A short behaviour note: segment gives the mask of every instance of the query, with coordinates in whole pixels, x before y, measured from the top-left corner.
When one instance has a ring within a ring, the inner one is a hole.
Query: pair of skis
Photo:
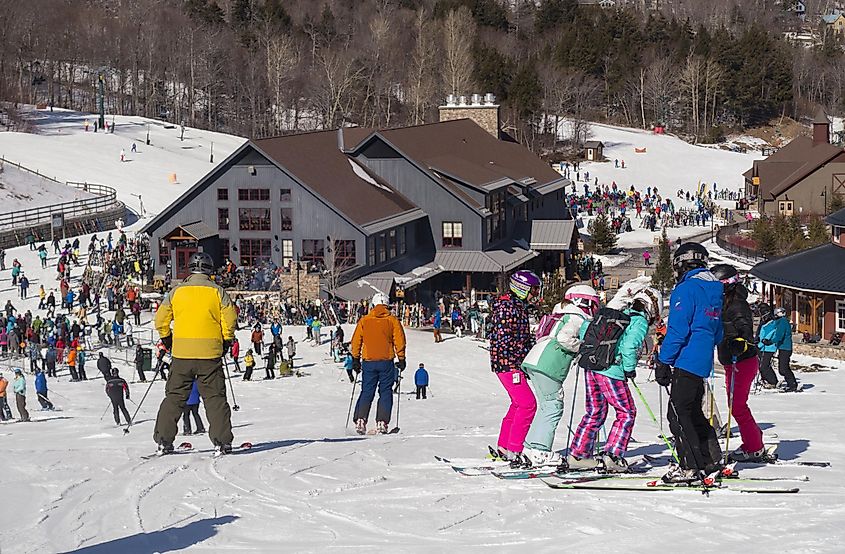
[[[179,454],[186,454],[196,452],[213,452],[217,458],[219,455],[216,450],[195,450],[193,446],[190,442],[183,442],[174,448],[172,452],[168,453],[156,452],[152,454],[141,456],[141,459],[148,460],[153,458]],[[232,446],[232,453],[248,450],[254,446],[249,442],[245,442],[237,446]]]

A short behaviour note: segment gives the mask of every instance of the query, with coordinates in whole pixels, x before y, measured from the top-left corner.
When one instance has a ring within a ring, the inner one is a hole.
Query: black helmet
[[[673,267],[676,273],[679,278],[692,269],[703,268],[707,267],[709,258],[709,254],[705,247],[699,243],[695,242],[687,242],[678,247],[673,256]]]
[[[726,290],[733,289],[740,280],[740,276],[736,268],[728,264],[723,263],[721,264],[717,264],[712,267],[710,271],[718,280],[722,282]]]
[[[214,263],[210,255],[204,252],[197,252],[191,256],[188,266],[190,270],[190,272],[195,274],[200,273],[210,275],[215,271]]]

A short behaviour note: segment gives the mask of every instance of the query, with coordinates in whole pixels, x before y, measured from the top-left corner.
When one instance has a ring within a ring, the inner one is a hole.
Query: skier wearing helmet
[[[502,421],[498,442],[498,451],[491,449],[491,453],[502,459],[511,461],[518,465],[523,463],[520,455],[523,450],[525,439],[537,408],[536,400],[521,365],[534,343],[534,338],[530,330],[527,303],[538,297],[541,279],[531,271],[519,270],[512,274],[509,281],[510,292],[501,295],[494,302],[491,315],[490,348],[491,369],[495,373],[510,397],[510,407]]]
[[[748,405],[748,399],[751,387],[758,370],[757,348],[753,340],[753,315],[747,301],[748,290],[740,283],[740,275],[734,267],[728,264],[717,264],[711,268],[711,272],[722,282],[725,290],[723,304],[722,322],[725,335],[718,347],[718,359],[724,368],[728,402],[732,416],[736,419],[742,439],[742,445],[729,455],[729,459],[735,461],[759,461],[765,452],[762,433],[754,418]]]
[[[406,340],[404,331],[400,322],[390,313],[388,297],[382,293],[376,293],[372,300],[372,310],[358,321],[351,340],[352,368],[355,372],[362,371],[361,393],[356,404],[354,417],[357,434],[365,434],[372,402],[377,388],[379,393],[376,417],[376,433],[387,434],[393,403],[393,386],[396,379],[396,369],[404,370],[406,366],[405,354]],[[394,367],[394,357],[399,359]]]
[[[563,384],[567,377],[572,363],[581,345],[582,327],[590,322],[599,305],[599,297],[595,290],[587,285],[576,285],[569,288],[564,295],[564,301],[554,307],[552,317],[556,321],[547,335],[539,339],[522,363],[522,369],[530,377],[538,404],[538,409],[525,440],[523,456],[531,466],[550,465],[560,465],[561,457],[551,451],[555,433],[563,412]]]
[[[662,296],[656,289],[645,288],[634,296],[631,306],[622,311],[631,319],[616,343],[614,359],[608,369],[584,371],[585,385],[585,414],[574,433],[573,440],[570,446],[566,468],[588,470],[595,469],[600,463],[607,471],[615,473],[625,472],[629,469],[625,457],[635,422],[637,410],[627,380],[635,378],[638,359],[650,327],[660,321],[662,314]],[[608,405],[613,406],[616,416],[598,460],[592,456],[599,429],[604,425],[608,412]]]
[[[709,253],[700,243],[688,242],[680,246],[674,253],[673,266],[678,282],[671,295],[666,335],[655,363],[655,378],[660,386],[671,386],[667,418],[676,442],[680,465],[672,468],[663,478],[664,482],[675,483],[700,481],[703,472],[709,473],[718,469],[722,454],[715,431],[704,414],[701,405],[704,394],[704,381],[713,371],[713,349],[723,338],[723,330],[721,321],[723,286],[707,268]]]
[[[786,311],[782,306],[774,309],[773,318],[762,326],[759,333],[760,339],[759,347],[762,352],[762,358],[760,368],[760,373],[765,383],[764,388],[775,388],[778,383],[777,378],[771,366],[772,358],[777,351],[778,357],[778,372],[784,377],[785,383],[782,389],[783,392],[796,392],[798,388],[796,378],[790,367],[790,360],[792,352],[792,330],[789,321],[786,317]]]

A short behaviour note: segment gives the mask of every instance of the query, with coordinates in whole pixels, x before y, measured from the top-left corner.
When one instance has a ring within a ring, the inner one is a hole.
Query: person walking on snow
[[[42,410],[53,410],[54,406],[48,398],[48,388],[45,374],[39,370],[35,375],[34,385],[38,400]]]
[[[715,431],[702,411],[702,399],[704,395],[704,381],[713,371],[713,350],[723,339],[723,329],[721,321],[723,286],[707,268],[709,255],[705,247],[695,242],[686,242],[675,251],[672,264],[679,282],[671,294],[666,334],[655,362],[655,379],[660,386],[671,386],[667,416],[680,460],[680,465],[672,467],[662,479],[666,482],[691,482],[701,480],[702,472],[708,474],[718,470],[722,454]]]
[[[429,375],[423,363],[420,363],[418,368],[415,373],[414,378],[416,389],[416,399],[419,400],[420,398],[425,399],[427,398],[427,389],[429,382]]]
[[[0,376],[0,421],[6,421],[12,419],[12,414],[7,401],[7,389],[9,382],[1,373]]]
[[[24,422],[30,421],[30,416],[26,406],[26,382],[21,368],[14,368],[14,378],[12,382],[12,387],[16,397],[16,406],[19,413],[19,421]]]
[[[525,440],[537,408],[536,400],[522,369],[522,363],[533,346],[535,341],[530,329],[527,305],[538,296],[541,283],[540,277],[528,270],[519,270],[511,275],[509,281],[510,292],[500,295],[493,304],[491,316],[491,330],[489,335],[491,368],[507,392],[510,399],[510,406],[502,421],[497,444],[499,457],[519,463],[517,459],[523,450]]]
[[[631,307],[623,311],[631,320],[618,340],[613,362],[606,370],[584,371],[586,393],[585,398],[586,412],[575,432],[565,467],[572,469],[596,469],[600,460],[602,468],[611,473],[625,472],[628,468],[625,456],[635,422],[637,411],[627,380],[635,378],[638,359],[650,327],[662,318],[662,296],[657,290],[647,287],[635,295]],[[614,408],[616,416],[598,460],[592,457],[598,431],[604,425],[608,412],[608,404]]]
[[[717,349],[719,361],[724,367],[728,405],[732,415],[737,422],[742,440],[742,445],[729,454],[729,460],[749,462],[760,461],[764,453],[763,435],[748,405],[749,392],[759,369],[757,350],[753,338],[753,315],[747,301],[748,292],[745,286],[739,282],[740,276],[736,269],[728,264],[717,264],[711,268],[711,273],[723,283],[724,289],[722,320],[724,336]]]
[[[199,413],[200,396],[196,379],[192,385],[190,394],[184,408],[183,415],[183,435],[192,435],[191,424],[191,415],[196,423],[196,429],[195,434],[204,434],[205,430],[203,422]]]
[[[791,325],[786,317],[786,311],[783,307],[779,307],[774,310],[773,318],[761,327],[759,348],[763,351],[760,371],[761,375],[768,386],[765,388],[775,388],[778,383],[777,378],[771,366],[772,358],[777,351],[778,357],[778,370],[785,382],[782,388],[785,392],[796,392],[798,387],[796,378],[790,367],[790,360],[792,352],[792,332]]]
[[[112,404],[114,421],[116,425],[120,426],[120,420],[119,413],[122,412],[128,426],[131,422],[130,416],[124,402],[124,394],[127,401],[130,397],[128,383],[119,376],[118,370],[114,368],[106,383],[105,391]]]
[[[255,362],[252,349],[248,349],[244,357],[244,361],[246,370],[245,371],[242,380],[247,381],[251,380],[252,373],[255,367]]]
[[[232,357],[234,366],[235,366],[234,370],[237,374],[242,372],[239,362],[240,344],[236,336],[232,342],[230,353]]]
[[[354,371],[362,371],[361,391],[355,407],[354,418],[358,434],[365,434],[372,403],[377,389],[379,394],[376,415],[376,432],[386,435],[391,417],[393,398],[392,388],[395,381],[397,367],[401,372],[406,366],[406,339],[404,330],[397,318],[390,313],[388,297],[382,293],[376,293],[372,299],[370,312],[358,321],[351,342]],[[394,366],[394,357],[398,360]]]
[[[538,404],[538,409],[525,440],[523,453],[532,466],[561,463],[560,457],[551,451],[554,438],[564,407],[562,387],[580,347],[583,327],[591,321],[599,307],[599,297],[595,289],[587,285],[574,285],[564,293],[564,301],[555,306],[551,317],[555,322],[547,335],[540,338],[522,362],[522,368],[530,378]]]
[[[165,390],[166,395],[159,408],[153,437],[163,455],[173,452],[178,420],[181,417],[195,378],[209,418],[209,435],[219,454],[231,454],[233,437],[231,423],[231,409],[226,397],[226,386],[222,356],[230,349],[237,323],[237,311],[227,292],[208,277],[214,272],[214,263],[209,254],[203,252],[194,254],[189,261],[191,275],[170,290],[156,313],[155,326],[165,345],[172,353],[172,360]]]
[[[642,255],[642,256],[644,260],[644,265],[646,266],[650,266],[650,261],[651,255],[649,251],[645,250]]]

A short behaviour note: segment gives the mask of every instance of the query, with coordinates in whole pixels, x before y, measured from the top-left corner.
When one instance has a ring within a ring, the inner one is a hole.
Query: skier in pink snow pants
[[[527,270],[520,270],[510,276],[510,293],[502,295],[494,302],[491,316],[490,351],[491,367],[508,393],[511,403],[508,411],[503,419],[498,442],[499,451],[503,458],[513,460],[522,452],[524,441],[533,419],[537,406],[533,392],[527,382],[527,377],[521,368],[522,362],[534,344],[534,337],[530,330],[526,305],[538,295],[541,282],[537,275]]]

